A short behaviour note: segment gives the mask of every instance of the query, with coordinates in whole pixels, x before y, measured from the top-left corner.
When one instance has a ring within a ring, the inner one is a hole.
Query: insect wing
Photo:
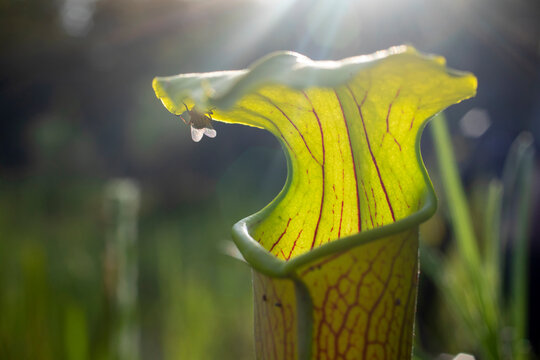
[[[216,130],[212,128],[204,128],[204,134],[209,137],[211,138],[215,138],[217,134]]]
[[[202,138],[205,132],[205,129],[197,129],[192,126],[191,129],[191,135],[194,142],[199,142]]]

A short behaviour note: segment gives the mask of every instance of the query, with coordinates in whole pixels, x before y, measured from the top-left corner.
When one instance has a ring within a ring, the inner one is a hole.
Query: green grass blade
[[[450,215],[450,219],[458,247],[458,250],[465,259],[470,271],[476,271],[480,269],[480,255],[475,235],[470,213],[465,194],[460,178],[452,148],[451,140],[445,119],[445,116],[441,113],[434,118],[430,127],[432,135],[434,139],[434,145],[439,167],[441,182],[447,199],[446,204]]]
[[[514,349],[517,360],[528,358],[528,348],[526,344],[528,321],[528,282],[529,278],[528,271],[529,262],[527,254],[531,219],[532,201],[531,193],[534,162],[534,152],[531,136],[524,135],[517,138],[518,146],[521,150],[517,160],[516,187],[516,217],[513,231],[514,239],[514,249],[512,257],[511,288],[511,317],[515,332],[515,337],[516,341]]]
[[[522,132],[513,143],[509,151],[504,164],[502,179],[504,192],[503,192],[502,215],[503,223],[502,236],[503,247],[507,247],[514,232],[513,225],[513,221],[516,212],[517,194],[518,190],[517,185],[520,163],[521,165],[524,154],[530,146],[532,141],[532,137],[530,133]]]
[[[485,262],[486,272],[490,282],[490,286],[495,295],[495,301],[499,307],[502,303],[502,288],[501,279],[503,278],[502,269],[502,265],[501,225],[501,217],[503,194],[503,188],[502,183],[498,180],[492,180],[489,184],[487,195],[486,207],[484,221],[484,226]]]

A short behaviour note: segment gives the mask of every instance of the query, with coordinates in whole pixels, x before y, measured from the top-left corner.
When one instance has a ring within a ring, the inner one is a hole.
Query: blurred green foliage
[[[452,242],[444,252],[430,241],[435,232],[425,228],[423,232],[425,242],[421,249],[421,268],[438,290],[440,300],[436,308],[436,321],[431,325],[437,335],[430,334],[427,338],[435,339],[448,351],[456,353],[462,351],[473,353],[481,359],[530,359],[534,356],[528,338],[529,309],[527,304],[529,281],[528,271],[530,240],[530,222],[533,216],[532,199],[533,184],[534,152],[532,136],[528,133],[521,134],[515,141],[507,158],[502,180],[496,179],[476,179],[468,197],[460,178],[449,132],[444,115],[440,115],[431,124],[431,133],[434,138],[442,207],[439,216],[443,213],[448,217]],[[513,255],[506,259],[507,252]]]
[[[114,331],[116,315],[104,268],[105,230],[102,207],[104,183],[82,181],[68,182],[59,187],[48,188],[37,183],[0,184],[0,196],[3,200],[0,206],[0,286],[2,293],[0,301],[0,359],[113,359],[109,336]],[[230,227],[216,217],[215,197],[196,208],[164,211],[144,207],[139,226],[139,264],[140,268],[138,316],[141,330],[141,347],[145,358],[181,359],[188,358],[251,359],[252,344],[251,323],[250,273],[243,264],[222,254],[217,246]],[[208,225],[208,217],[216,220]]]

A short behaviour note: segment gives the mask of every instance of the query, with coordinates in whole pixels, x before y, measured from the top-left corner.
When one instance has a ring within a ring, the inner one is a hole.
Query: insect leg
[[[183,115],[177,115],[181,118],[179,119],[183,119],[182,120],[187,126],[188,122],[181,116]]]

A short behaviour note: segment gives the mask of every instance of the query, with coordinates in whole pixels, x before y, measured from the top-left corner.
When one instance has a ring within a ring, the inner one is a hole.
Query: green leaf
[[[528,295],[529,273],[528,269],[529,263],[528,251],[530,239],[530,231],[532,216],[532,198],[534,162],[535,158],[533,138],[530,133],[521,133],[513,144],[505,166],[506,183],[510,185],[512,179],[514,183],[508,190],[510,195],[514,195],[514,206],[515,216],[512,234],[514,246],[511,262],[511,275],[510,308],[511,324],[514,328],[514,349],[515,358],[519,360],[530,358],[530,346],[527,339],[528,317]]]
[[[213,109],[213,120],[263,128],[274,134],[284,149],[288,164],[288,178],[281,193],[263,210],[237,223],[233,230],[233,238],[247,262],[255,269],[256,334],[258,358],[370,358],[375,355],[388,358],[410,358],[417,278],[418,224],[435,212],[436,200],[419,152],[419,139],[426,120],[448,106],[474,95],[477,81],[471,74],[448,70],[442,57],[421,55],[410,47],[397,47],[371,55],[355,57],[337,61],[314,61],[295,53],[277,53],[262,59],[247,70],[184,75],[156,78],[153,84],[155,92],[169,111],[180,115],[186,108]]]

